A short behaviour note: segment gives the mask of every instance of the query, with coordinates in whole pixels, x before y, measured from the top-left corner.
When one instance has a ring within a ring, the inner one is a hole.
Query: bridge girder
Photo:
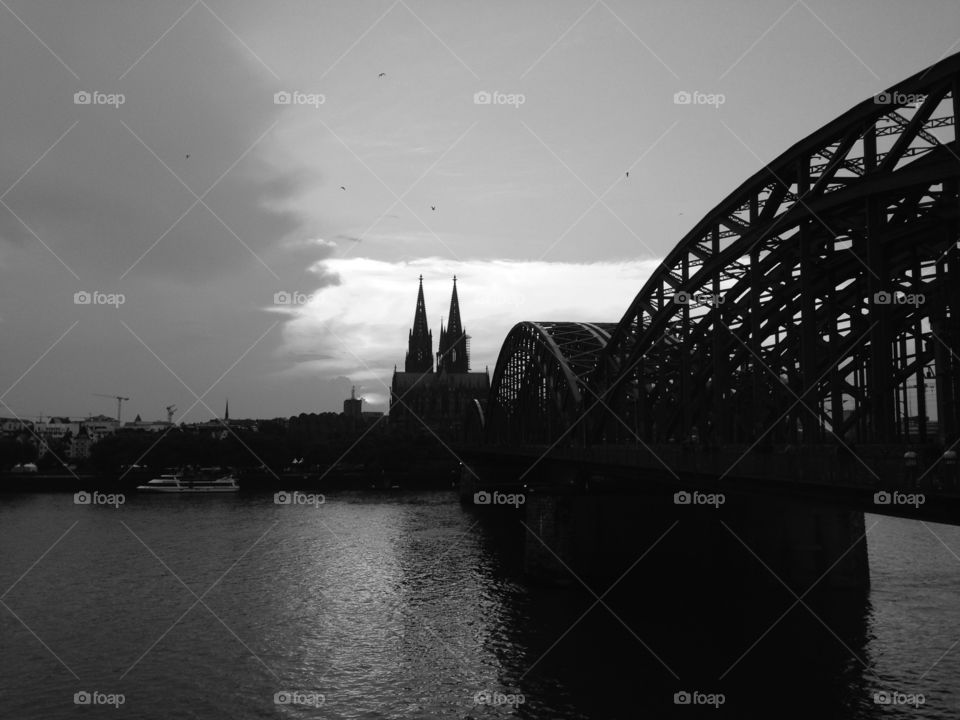
[[[587,378],[596,366],[598,357],[616,323],[554,322],[522,322],[513,327],[503,344],[492,378],[486,416],[486,438],[492,442],[506,442],[551,443],[569,435],[581,416],[588,399],[596,396],[587,384]]]
[[[587,405],[593,441],[609,435],[659,441],[709,434],[717,442],[776,440],[825,439],[835,434],[879,443],[928,436],[926,416],[938,418],[940,440],[955,439],[958,428],[960,349],[960,252],[958,238],[960,171],[957,116],[960,105],[960,58],[957,54],[858,105],[798,143],[737,188],[686,235],[644,285],[613,332],[586,383],[599,398]],[[936,399],[926,397],[932,385]]]

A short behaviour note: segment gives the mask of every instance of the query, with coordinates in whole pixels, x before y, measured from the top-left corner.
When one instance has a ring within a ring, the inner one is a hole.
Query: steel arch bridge
[[[494,373],[487,405],[487,439],[497,442],[517,442],[528,443],[549,442],[569,431],[588,404],[591,397],[587,377],[597,366],[599,355],[608,342],[616,323],[550,322],[521,322],[510,331],[503,345]]]
[[[960,106],[960,55],[953,55],[855,107],[796,144],[750,178],[713,209],[676,246],[639,292],[618,324],[520,323],[508,334],[497,363],[488,404],[487,438],[497,442],[633,440],[660,442],[698,437],[715,443],[825,441],[835,436],[866,443],[952,441],[957,438],[960,395],[960,235],[958,228],[960,169],[957,117]]]

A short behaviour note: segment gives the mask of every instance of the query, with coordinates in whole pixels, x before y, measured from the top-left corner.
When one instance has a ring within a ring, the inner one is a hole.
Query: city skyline
[[[186,423],[209,419],[229,395],[243,417],[275,417],[338,410],[353,384],[375,409],[385,409],[391,369],[402,361],[416,277],[423,273],[431,326],[438,325],[450,278],[456,275],[475,368],[494,367],[502,338],[521,319],[617,322],[660,258],[722,197],[793,142],[860,101],[955,50],[960,9],[946,6],[920,14],[902,6],[793,4],[665,7],[609,4],[497,5],[500,13],[484,17],[439,7],[381,3],[329,8],[329,16],[294,3],[267,10],[251,2],[118,7],[104,2],[55,8],[10,1],[0,32],[0,62],[18,69],[0,79],[7,105],[0,174],[0,270],[4,275],[0,320],[7,360],[0,372],[1,414],[110,415],[111,403],[92,393],[127,395],[124,417],[163,418],[166,405],[177,404]]]

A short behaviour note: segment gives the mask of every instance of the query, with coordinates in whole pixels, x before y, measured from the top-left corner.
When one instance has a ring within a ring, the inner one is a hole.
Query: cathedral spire
[[[428,327],[421,274],[413,326],[409,332],[408,349],[405,362],[405,372],[431,372],[433,367],[432,334]]]
[[[450,373],[464,373],[469,372],[469,351],[467,343],[467,337],[462,326],[456,282],[456,277],[454,276],[447,327],[441,329],[441,333],[438,350],[438,360],[437,364],[438,372],[443,371]]]

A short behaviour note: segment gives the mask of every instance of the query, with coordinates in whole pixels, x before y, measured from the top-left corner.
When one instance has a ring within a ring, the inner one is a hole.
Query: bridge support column
[[[674,505],[672,495],[605,495],[533,493],[526,498],[525,508],[524,569],[533,580],[560,585],[579,585],[578,576],[594,588],[592,580],[612,582],[644,556],[631,573],[644,582],[674,585],[695,576],[708,586],[782,590],[782,582],[800,597],[812,587],[819,591],[866,591],[870,586],[863,513],[829,506],[819,506],[790,500],[728,495],[719,509]]]
[[[738,500],[727,523],[736,544],[727,552],[732,565],[741,568],[743,575],[760,579],[772,586],[786,584],[800,596],[813,586],[818,590],[865,590],[869,588],[869,573],[863,513],[840,508],[793,503],[780,500],[752,499],[742,503]]]

